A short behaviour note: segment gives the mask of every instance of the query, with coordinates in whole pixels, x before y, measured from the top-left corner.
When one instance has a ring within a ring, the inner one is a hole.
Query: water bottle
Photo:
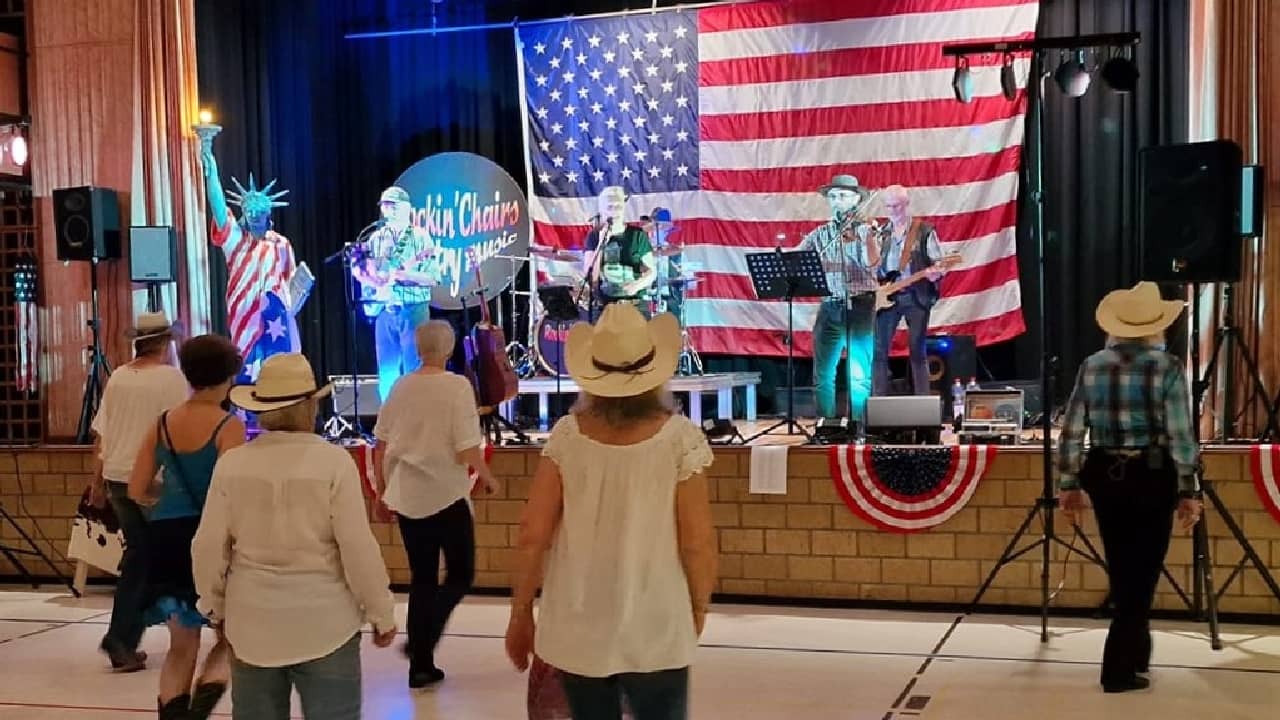
[[[961,383],[960,379],[956,378],[951,389],[952,400],[953,404],[953,421],[958,429],[964,412],[964,400],[965,390]]]

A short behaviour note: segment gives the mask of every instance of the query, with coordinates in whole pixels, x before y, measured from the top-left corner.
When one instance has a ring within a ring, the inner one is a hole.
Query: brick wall
[[[1001,450],[968,506],[946,523],[930,532],[902,536],[876,530],[852,514],[834,491],[824,450],[795,448],[789,458],[789,491],[784,497],[747,494],[748,449],[720,448],[710,469],[712,502],[721,554],[720,592],[739,595],[943,603],[968,602],[1039,494],[1040,454],[1034,450]],[[47,536],[65,553],[71,514],[87,477],[88,453],[83,450],[50,449],[0,454],[0,500],[16,516],[16,461],[21,468],[26,505]],[[496,452],[493,465],[504,486],[497,498],[476,501],[477,586],[488,588],[508,587],[520,512],[538,456],[537,450],[510,449]],[[1222,498],[1273,572],[1280,576],[1280,526],[1262,508],[1249,477],[1245,449],[1208,451],[1205,465]],[[1094,607],[1105,598],[1106,578],[1100,569],[1055,547],[1050,572],[1051,590],[1062,584],[1056,603],[1065,607]],[[1031,607],[1039,604],[1039,550],[1003,568],[983,602]],[[1248,569],[1228,589],[1220,607],[1227,612],[1280,613],[1279,605],[1256,574]],[[1225,580],[1242,553],[1214,511],[1208,510],[1217,582]],[[373,526],[394,583],[408,582],[408,562],[397,530],[392,524],[374,522]],[[1191,544],[1187,535],[1174,537],[1167,566],[1185,589],[1189,587]],[[1162,580],[1156,605],[1170,609],[1181,607],[1171,588]],[[1098,544],[1092,521],[1085,528],[1087,538]],[[13,572],[0,558],[0,575]],[[12,529],[5,528],[3,538],[12,543]]]

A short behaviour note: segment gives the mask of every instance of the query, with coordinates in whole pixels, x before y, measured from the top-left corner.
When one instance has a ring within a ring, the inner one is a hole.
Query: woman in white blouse
[[[700,427],[669,409],[665,383],[674,373],[682,339],[675,316],[663,314],[648,323],[632,305],[608,305],[596,326],[577,324],[568,335],[566,357],[569,371],[583,392],[579,405],[555,425],[535,475],[521,525],[518,572],[506,642],[508,655],[519,670],[527,669],[532,651],[558,670],[575,720],[617,720],[624,696],[636,720],[678,720],[687,716],[689,670],[715,582],[717,562],[705,469],[713,458]],[[532,605],[540,585],[542,592],[536,631]]]
[[[328,443],[314,433],[318,402],[332,387],[317,388],[312,368],[302,355],[291,353],[272,356],[262,366],[257,384],[233,388],[229,399],[238,406],[258,414],[259,425],[270,432],[222,456],[215,468],[204,513],[192,545],[193,567],[201,611],[223,631],[233,650],[232,681],[233,717],[237,720],[286,720],[292,688],[297,688],[307,720],[355,720],[361,717],[360,631],[366,622],[373,624],[375,645],[389,647],[396,632],[388,575],[376,541],[370,529],[357,467],[346,450]]]

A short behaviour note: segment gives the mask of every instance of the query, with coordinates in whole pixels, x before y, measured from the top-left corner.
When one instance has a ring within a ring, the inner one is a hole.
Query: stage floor
[[[1255,720],[1275,714],[1276,683],[1280,676],[1280,627],[1223,626],[1225,650],[1212,652],[1201,624],[1156,622],[1151,691],[1105,696],[1096,685],[1105,627],[1099,620],[1053,619],[1049,644],[1039,643],[1039,619],[1016,617],[714,605],[694,665],[691,718],[749,720],[796,718],[998,720],[1158,717],[1164,720]],[[110,590],[94,586],[82,601],[54,592],[0,591],[0,717],[27,720],[126,720],[154,713],[158,674],[166,649],[166,635],[153,627],[144,639],[149,669],[132,675],[112,675],[96,648],[109,620]],[[508,604],[503,599],[469,598],[456,612],[436,658],[449,677],[433,692],[413,696],[406,688],[407,665],[396,650],[363,645],[364,718],[524,718],[527,680],[507,663],[502,647]],[[229,694],[214,715],[227,717],[231,707]],[[405,597],[398,596],[397,616],[404,619]],[[292,718],[302,717],[295,700]]]

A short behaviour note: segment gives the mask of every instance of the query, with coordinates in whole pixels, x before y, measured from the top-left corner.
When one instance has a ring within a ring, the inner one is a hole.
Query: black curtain
[[[293,204],[276,212],[276,224],[316,272],[320,286],[300,318],[304,350],[325,374],[350,371],[341,271],[320,263],[375,216],[378,191],[416,160],[441,151],[471,151],[491,158],[524,186],[525,176],[513,38],[508,30],[346,41],[342,35],[355,30],[429,27],[434,9],[440,26],[588,13],[650,6],[640,0],[421,2],[196,0],[201,103],[213,107],[225,129],[214,144],[224,177],[278,177]],[[1143,34],[1137,57],[1142,81],[1130,96],[1114,95],[1097,76],[1084,99],[1065,99],[1050,82],[1047,89],[1045,167],[1049,334],[1060,360],[1058,376],[1069,382],[1080,360],[1102,343],[1092,319],[1094,306],[1105,292],[1136,281],[1137,240],[1134,220],[1137,149],[1145,146],[1182,140],[1186,136],[1188,0],[1042,0],[1039,32],[1043,36],[1134,30]],[[1028,334],[980,353],[988,374],[1002,378],[1039,376],[1038,254],[1028,241],[1024,212],[1018,240]],[[368,329],[358,327],[360,369],[371,372],[374,365]],[[226,274],[215,262],[214,307],[218,317]]]
[[[1142,34],[1135,58],[1142,77],[1134,94],[1113,93],[1095,72],[1088,94],[1075,100],[1062,94],[1050,78],[1045,85],[1044,162],[1047,326],[1041,327],[1037,285],[1039,257],[1027,231],[1028,211],[1020,216],[1019,249],[1024,305],[1029,331],[1014,343],[1020,377],[1038,376],[1040,333],[1047,333],[1058,362],[1058,399],[1068,392],[1080,361],[1102,346],[1103,336],[1093,320],[1096,304],[1108,291],[1139,281],[1137,215],[1137,153],[1141,147],[1185,141],[1187,135],[1189,15],[1188,0],[1042,0],[1038,33],[1040,37],[1131,31]],[[1060,57],[1053,53],[1047,62],[1050,73],[1056,68]]]

